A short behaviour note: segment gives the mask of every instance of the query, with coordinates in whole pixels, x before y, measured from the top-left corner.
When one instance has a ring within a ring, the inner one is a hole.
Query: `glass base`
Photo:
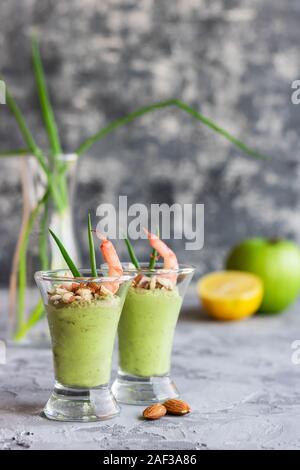
[[[148,405],[152,403],[165,401],[165,400],[179,397],[179,393],[174,383],[171,379],[169,375],[148,377],[140,377],[126,374],[120,371],[119,370],[117,378],[112,385],[112,392],[117,401],[125,404],[144,405]]]
[[[43,411],[44,414],[48,419],[62,421],[89,422],[99,421],[109,419],[119,414],[120,410],[108,386],[101,386],[90,389],[83,389],[66,387],[56,382],[54,389]]]

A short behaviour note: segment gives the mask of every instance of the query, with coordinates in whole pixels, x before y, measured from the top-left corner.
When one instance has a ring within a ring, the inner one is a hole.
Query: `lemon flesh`
[[[197,286],[198,293],[205,310],[214,318],[222,320],[240,320],[253,314],[258,310],[263,298],[263,284],[259,277],[255,275],[238,271],[222,271],[208,274],[201,278]]]

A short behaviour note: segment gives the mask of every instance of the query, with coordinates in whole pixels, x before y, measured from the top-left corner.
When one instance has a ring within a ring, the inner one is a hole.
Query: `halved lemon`
[[[248,273],[237,271],[223,271],[211,273],[202,277],[198,283],[197,288],[201,301],[206,311],[212,316],[217,319],[224,320],[239,320],[254,314],[258,309],[262,301],[263,295],[263,284],[258,276]]]

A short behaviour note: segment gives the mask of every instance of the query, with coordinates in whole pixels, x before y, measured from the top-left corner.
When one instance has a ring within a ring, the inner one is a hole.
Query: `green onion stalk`
[[[26,274],[26,267],[29,241],[36,221],[39,221],[39,256],[41,269],[48,269],[50,265],[49,252],[49,240],[47,227],[48,213],[47,206],[51,203],[59,216],[64,217],[70,210],[70,202],[68,198],[67,182],[68,164],[61,159],[63,153],[54,112],[50,100],[38,42],[36,37],[32,37],[32,60],[33,70],[40,107],[41,115],[48,139],[49,148],[45,151],[37,143],[27,124],[22,112],[8,88],[6,92],[6,102],[18,126],[24,141],[24,147],[14,150],[0,150],[0,156],[6,157],[13,156],[25,157],[30,155],[36,158],[41,170],[45,176],[46,182],[44,195],[32,210],[22,231],[19,241],[16,263],[18,275],[16,293],[17,299],[16,328],[15,339],[21,340],[43,315],[42,304],[40,300],[29,315],[25,316],[25,296],[27,284]],[[129,124],[145,115],[167,108],[177,108],[195,119],[226,139],[247,155],[259,159],[268,158],[232,135],[214,122],[179,99],[168,99],[144,106],[128,114],[113,121],[82,142],[74,152],[78,157],[82,156],[97,142],[119,128]],[[127,242],[132,261],[137,266],[137,262]],[[155,263],[155,253],[150,264]],[[93,270],[96,267],[92,264]]]

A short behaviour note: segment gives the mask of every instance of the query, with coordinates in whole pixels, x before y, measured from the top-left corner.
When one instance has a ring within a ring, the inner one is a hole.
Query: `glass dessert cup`
[[[185,293],[194,272],[194,268],[186,265],[180,265],[178,269],[165,271],[162,264],[157,264],[153,270],[149,270],[148,263],[142,263],[138,275],[132,282],[127,294],[118,328],[119,356],[119,369],[117,378],[113,384],[112,391],[118,402],[130,404],[143,405],[178,397],[179,393],[170,376],[171,356],[175,329]]]
[[[55,376],[55,387],[44,409],[44,414],[48,419],[63,421],[97,421],[111,418],[119,413],[119,408],[108,386],[110,376],[113,348],[119,320],[126,295],[132,276],[126,275],[119,277],[105,277],[100,271],[97,278],[89,278],[90,270],[81,270],[85,278],[74,278],[67,270],[56,270],[52,271],[40,271],[35,274],[35,279],[41,293],[45,307],[51,338]]]

